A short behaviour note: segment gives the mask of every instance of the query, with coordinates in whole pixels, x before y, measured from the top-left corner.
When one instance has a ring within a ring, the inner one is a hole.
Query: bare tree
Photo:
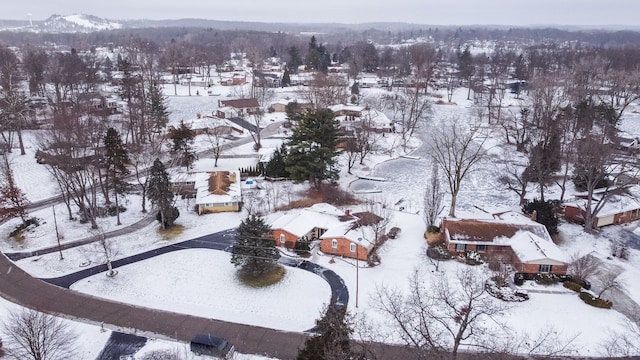
[[[101,227],[96,228],[91,231],[93,237],[97,239],[98,245],[101,253],[104,257],[105,263],[107,267],[107,271],[106,275],[109,277],[113,277],[118,274],[117,270],[114,270],[112,266],[112,262],[115,255],[116,251],[115,245],[110,241],[108,239],[104,231]]]
[[[424,351],[421,358],[430,358],[431,353],[449,354],[455,360],[461,346],[479,349],[490,347],[487,341],[501,327],[496,317],[508,308],[507,303],[496,299],[486,293],[484,281],[478,278],[476,271],[467,268],[457,273],[456,281],[452,281],[442,273],[431,284],[424,278],[424,274],[416,270],[410,279],[410,293],[406,295],[397,290],[386,287],[378,288],[374,296],[374,307],[389,318],[396,332],[408,346]]]
[[[212,129],[210,129],[206,132],[207,138],[211,147],[212,154],[214,159],[214,167],[216,167],[219,159],[224,149],[224,144],[225,142],[224,135],[228,134],[228,131],[222,126],[216,126]]]
[[[426,187],[424,197],[424,210],[423,219],[428,229],[429,227],[435,226],[438,218],[444,210],[443,199],[443,193],[440,184],[439,167],[435,162],[432,167],[430,185]]]
[[[97,228],[96,218],[98,214],[98,198],[97,193],[101,179],[101,158],[96,152],[100,142],[99,138],[104,134],[101,125],[83,118],[80,114],[67,114],[59,113],[58,123],[55,128],[47,132],[40,145],[41,160],[46,164],[49,171],[58,183],[70,210],[69,202],[73,202],[78,208],[82,219],[90,222],[93,229]]]
[[[597,295],[599,298],[603,295],[608,292],[615,291],[623,291],[625,285],[625,281],[621,277],[623,271],[603,268],[597,272],[596,279],[599,285],[600,290]]]
[[[526,165],[517,164],[513,159],[507,157],[504,162],[502,174],[497,180],[509,190],[517,194],[519,198],[519,204],[524,205],[526,201],[527,188],[528,184],[528,179],[525,175],[525,171]]]
[[[568,268],[568,273],[572,276],[573,280],[579,283],[587,280],[587,278],[591,277],[597,274],[600,261],[592,255],[588,254],[583,256],[581,256],[577,253],[572,255],[570,264]]]
[[[451,200],[449,216],[455,217],[455,209],[458,195],[463,181],[469,172],[481,161],[485,158],[487,153],[483,146],[485,140],[479,140],[478,137],[479,133],[477,128],[466,128],[459,120],[455,119],[450,124],[434,129],[433,136],[430,146],[430,150],[432,157],[435,162],[445,174],[451,195]]]
[[[624,194],[625,191],[637,175],[638,169],[612,160],[613,146],[605,135],[590,135],[580,140],[576,147],[577,156],[574,166],[575,182],[577,186],[586,192],[586,199],[584,209],[585,214],[584,221],[584,232],[593,232],[596,224],[596,217],[612,196]],[[594,195],[597,191],[600,201],[594,201]]]
[[[316,109],[326,108],[332,105],[341,104],[346,104],[348,97],[348,83],[343,78],[332,75],[326,75],[321,72],[318,72],[310,86],[305,87],[302,96],[306,100]]]
[[[611,357],[636,357],[640,355],[640,344],[638,340],[640,337],[640,314],[636,313],[631,316],[631,318],[626,318],[623,324],[624,330],[610,333],[609,337],[602,345],[603,355]]]
[[[0,220],[4,220],[16,216],[20,217],[23,224],[27,221],[29,201],[23,191],[16,185],[14,177],[7,154],[5,153],[0,156],[2,163],[0,163],[0,176],[3,180],[0,184]]]
[[[75,346],[77,339],[77,334],[73,332],[70,326],[62,320],[53,316],[24,308],[9,313],[9,314],[2,324],[2,328],[5,338],[4,349],[10,357],[19,360],[31,359],[36,360],[51,360],[75,358]]]
[[[401,125],[400,130],[402,141],[402,145],[405,150],[411,137],[413,136],[415,129],[421,125],[425,125],[427,118],[431,112],[431,102],[420,91],[419,87],[407,88],[403,91],[399,92],[393,96],[388,98],[388,108],[393,114],[394,120]]]

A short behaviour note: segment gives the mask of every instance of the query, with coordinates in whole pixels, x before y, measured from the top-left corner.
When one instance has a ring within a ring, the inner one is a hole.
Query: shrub
[[[579,296],[584,302],[592,306],[600,308],[609,309],[613,306],[612,302],[608,300],[596,297],[589,293],[584,291],[582,291]]]
[[[427,227],[427,233],[432,233],[437,234],[435,233],[440,233],[440,228],[439,226],[431,225]]]
[[[515,290],[507,286],[501,286],[495,281],[499,279],[496,279],[495,277],[490,279],[485,282],[485,288],[488,293],[493,296],[501,300],[509,302],[520,302],[525,301],[529,299],[527,292]]]
[[[540,273],[535,275],[535,279],[536,283],[547,286],[548,285],[552,285],[557,283],[560,281],[559,277],[554,274],[548,274]]]
[[[33,225],[37,227],[38,225],[39,227],[39,222],[37,218],[33,217],[31,217],[24,222],[19,225],[10,233],[10,237],[14,237],[19,234],[30,226]]]
[[[126,209],[124,206],[120,205],[116,208],[115,204],[112,204],[107,207],[106,212],[108,215],[109,216],[116,216],[117,214],[117,212],[122,213],[126,211]]]
[[[431,246],[427,248],[427,256],[433,259],[438,260],[449,260],[451,259],[451,255],[448,250],[444,245],[440,244],[440,245]]]
[[[469,265],[478,265],[483,264],[483,262],[479,254],[475,251],[467,251],[465,254],[465,263]]]
[[[524,274],[520,273],[516,273],[515,275],[514,273],[514,284],[518,286],[522,286],[524,283],[525,279]]]
[[[569,289],[575,292],[580,293],[582,288],[581,285],[575,282],[571,281],[565,281],[563,284],[564,287]]]
[[[309,257],[310,255],[310,244],[308,240],[300,240],[295,242],[293,247],[296,252],[296,254],[302,257]]]

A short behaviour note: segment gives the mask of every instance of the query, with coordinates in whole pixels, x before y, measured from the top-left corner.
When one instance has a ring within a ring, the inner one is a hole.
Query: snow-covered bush
[[[509,302],[520,302],[524,301],[529,300],[529,294],[524,290],[517,290],[513,289],[508,286],[499,286],[495,278],[490,278],[485,283],[485,288],[488,293],[493,296],[501,300]]]

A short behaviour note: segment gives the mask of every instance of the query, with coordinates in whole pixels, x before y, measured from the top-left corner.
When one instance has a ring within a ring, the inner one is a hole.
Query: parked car
[[[190,349],[196,356],[204,355],[216,357],[224,359],[232,359],[235,351],[234,346],[225,339],[221,337],[210,335],[212,334],[198,334],[190,341]]]

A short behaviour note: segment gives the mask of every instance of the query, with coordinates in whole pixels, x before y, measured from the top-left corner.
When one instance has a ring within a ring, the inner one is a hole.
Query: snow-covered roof
[[[291,210],[271,222],[271,229],[282,229],[296,236],[301,237],[305,235],[314,228],[330,229],[340,225],[341,221],[339,217],[345,214],[343,211],[329,204],[323,203],[318,203],[308,208]]]
[[[214,172],[204,172],[194,174],[196,197],[196,204],[214,204],[236,202],[241,201],[241,183],[239,171],[218,171]]]
[[[566,264],[570,261],[565,253],[561,250],[552,242],[544,239],[528,231],[523,231],[518,233],[508,241],[509,246],[513,249],[520,261],[524,263],[538,263],[542,261],[554,261],[557,263],[552,265],[562,265]]]
[[[334,112],[347,111],[357,112],[361,112],[365,109],[363,106],[353,105],[337,104],[339,105],[333,105],[328,108]]]
[[[597,214],[596,218],[601,218],[634,210],[640,209],[640,200],[632,195],[626,194],[612,194],[608,199]],[[564,203],[563,206],[571,206],[583,210],[585,210],[587,206],[587,199],[577,199],[573,201]],[[593,196],[591,207],[593,210],[598,204],[602,194],[598,193]],[[627,190],[631,194],[636,194],[640,193],[640,186],[633,186]]]
[[[374,229],[370,226],[362,226],[355,228],[353,228],[354,221],[344,222],[326,231],[319,239],[344,238],[365,248],[370,249],[373,245],[373,241],[376,237]]]
[[[365,225],[359,226],[355,226],[359,219],[356,215],[346,215],[344,211],[326,203],[319,203],[307,208],[290,210],[276,217],[275,214],[267,217],[267,222],[270,223],[272,229],[280,229],[299,237],[304,236],[315,228],[320,228],[326,230],[320,238],[345,238],[366,248],[370,248],[373,244],[370,242],[376,237],[373,228]]]
[[[543,261],[547,263],[551,262],[557,265],[567,264],[569,260],[566,255],[553,242],[545,226],[534,221],[524,216],[519,216],[515,213],[507,212],[502,214],[507,220],[499,219],[487,220],[447,218],[443,223],[445,234],[449,243],[456,244],[483,245],[506,246],[511,247],[522,263],[539,263]]]

